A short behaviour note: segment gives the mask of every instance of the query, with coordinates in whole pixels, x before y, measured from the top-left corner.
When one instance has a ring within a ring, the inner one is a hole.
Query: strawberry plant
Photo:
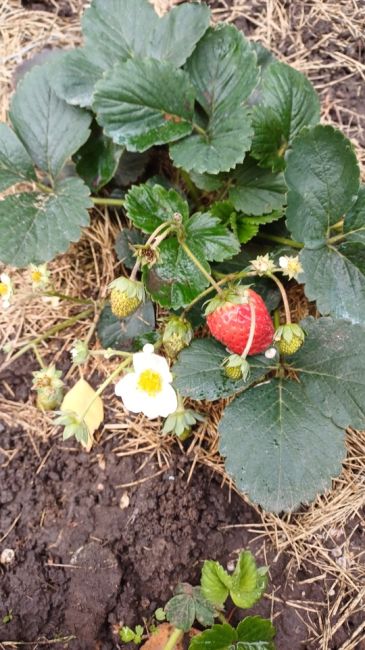
[[[165,650],[173,650],[186,633],[194,632],[189,645],[189,650],[199,650],[239,648],[246,650],[257,648],[268,650],[275,650],[274,639],[276,631],[270,621],[257,615],[246,616],[233,628],[225,614],[225,607],[231,600],[235,607],[244,610],[252,607],[261,600],[267,586],[267,567],[257,567],[254,557],[249,551],[242,551],[232,573],[227,572],[219,562],[207,560],[203,563],[200,586],[193,586],[188,583],[180,583],[176,586],[174,594],[164,607],[155,611],[154,619],[159,622],[167,620],[172,627],[168,640],[164,646]],[[135,631],[125,626],[119,630],[120,639],[126,643],[131,641],[136,644],[141,643],[143,631],[142,626],[136,626]],[[148,628],[150,632],[158,634],[158,628],[154,624]],[[200,633],[193,627],[196,623],[205,629]],[[234,609],[229,614],[230,618],[234,613]],[[221,623],[214,623],[217,618]]]
[[[19,83],[10,105],[9,124],[0,124],[0,189],[18,186],[0,202],[0,261],[7,266],[29,267],[33,291],[80,303],[84,301],[55,293],[46,263],[79,239],[93,205],[109,205],[117,208],[123,226],[114,247],[123,271],[110,285],[109,304],[99,303],[98,337],[103,350],[92,349],[87,340],[74,343],[72,361],[80,365],[96,354],[123,359],[95,392],[83,378],[65,395],[61,374],[53,365],[38,370],[33,383],[40,409],[60,408],[57,422],[64,427],[64,437],[74,436],[90,450],[95,430],[103,419],[102,392],[116,378],[116,391],[129,411],[167,418],[161,432],[185,439],[203,416],[185,400],[213,401],[229,397],[219,427],[221,453],[236,487],[267,510],[290,511],[331,487],[331,480],[340,474],[345,455],[345,428],[364,428],[365,402],[365,195],[353,146],[340,131],[320,123],[320,102],[309,80],[239,32],[233,25],[210,24],[210,9],[203,3],[184,3],[159,18],[147,0],[93,0],[82,21],[84,44],[81,48],[52,54],[46,64],[34,67]],[[298,283],[317,311],[300,322],[293,322],[287,291]],[[94,313],[91,305],[7,357],[9,362],[31,348],[39,355],[34,344]],[[9,268],[0,274],[0,299],[4,309],[10,306],[16,292]]]

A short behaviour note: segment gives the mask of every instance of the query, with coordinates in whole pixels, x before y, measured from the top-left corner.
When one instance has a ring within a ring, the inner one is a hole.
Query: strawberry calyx
[[[231,304],[248,304],[250,295],[249,290],[251,285],[231,285],[224,289],[212,299],[208,301],[205,310],[205,314],[206,316],[213,312],[217,309],[223,306]]]
[[[305,339],[305,332],[298,324],[294,323],[286,323],[285,325],[281,325],[277,329],[275,333],[274,340],[278,343],[280,352],[285,355],[291,355],[296,353],[300,348],[303,344]]]
[[[222,365],[225,376],[234,381],[241,380],[245,381],[249,378],[250,372],[250,366],[246,358],[241,355],[235,354],[231,354],[224,360]]]
[[[112,281],[109,285],[109,290],[115,289],[125,294],[130,298],[138,298],[140,302],[143,302],[145,298],[145,291],[144,286],[142,282],[121,276]]]

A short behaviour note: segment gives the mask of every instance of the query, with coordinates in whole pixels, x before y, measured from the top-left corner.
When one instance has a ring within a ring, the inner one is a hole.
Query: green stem
[[[304,244],[291,239],[269,234],[263,233],[259,233],[257,236],[258,239],[260,239],[264,241],[269,241],[280,244],[289,246],[296,249],[302,249],[304,246]]]
[[[223,613],[224,612],[217,611],[216,614],[217,618],[224,624],[230,623],[226,617]]]
[[[327,240],[327,245],[331,245],[335,243],[339,242],[346,238],[346,233],[342,233],[331,237]]]
[[[338,230],[342,230],[342,229],[344,225],[344,219],[342,219],[340,220],[330,227],[330,229]]]
[[[169,637],[167,642],[164,647],[163,650],[174,650],[175,647],[179,641],[180,641],[184,634],[183,630],[181,630],[177,628],[173,628],[173,629]]]
[[[166,238],[175,227],[167,222],[165,222],[156,228],[154,232],[152,233],[144,246],[150,246],[150,249],[156,249],[161,242]],[[140,259],[137,259],[131,273],[130,278],[131,280],[135,280],[141,265]],[[168,226],[164,232],[157,237],[155,236],[163,230],[166,226]]]
[[[290,309],[286,292],[284,286],[278,278],[273,274],[267,274],[267,278],[268,277],[273,280],[279,289],[282,299],[285,311],[286,323],[289,324],[291,323],[291,318]]]
[[[219,285],[213,278],[206,270],[183,240],[179,242],[184,251],[193,262],[198,269],[204,276],[218,293],[221,293],[221,289]]]
[[[9,365],[15,360],[34,347],[34,346],[65,329],[69,328],[80,320],[86,319],[93,311],[93,307],[83,311],[58,324],[53,326],[47,330],[41,335],[33,339],[33,340],[26,344],[7,361],[2,367],[2,370]]]
[[[49,187],[38,181],[36,183],[37,188],[43,192],[47,193],[48,194],[53,193],[53,189],[50,187]]]
[[[94,301],[91,299],[84,299],[71,296],[54,291],[49,291],[41,293],[43,296],[56,297],[66,301],[72,302],[76,304],[92,304]]]
[[[126,204],[124,199],[118,199],[98,197],[93,197],[92,195],[91,200],[93,201],[94,205],[117,206],[122,207]]]
[[[278,308],[274,310],[274,316],[273,321],[274,319],[274,325],[276,331],[279,328],[280,324],[280,312]]]
[[[95,401],[103,392],[107,387],[113,380],[114,378],[118,376],[123,369],[130,364],[132,353],[125,353],[128,354],[128,358],[126,359],[120,364],[117,367],[105,380],[99,387],[96,391],[92,399],[82,414],[81,419],[84,419],[87,413]]]
[[[36,345],[33,345],[33,350],[39,365],[41,369],[45,369],[45,365],[38,349]]]
[[[201,135],[205,138],[207,138],[207,132],[201,127],[195,123],[193,125],[193,130],[197,132],[197,133]]]
[[[217,286],[221,287],[223,285],[231,281],[242,279],[245,277],[252,277],[258,274],[254,271],[251,272],[241,271],[240,272],[228,274],[227,275],[219,274],[221,276],[218,282],[216,282]],[[203,298],[211,293],[216,287],[211,286],[202,292],[187,305],[183,311],[182,316],[186,313],[197,303]]]

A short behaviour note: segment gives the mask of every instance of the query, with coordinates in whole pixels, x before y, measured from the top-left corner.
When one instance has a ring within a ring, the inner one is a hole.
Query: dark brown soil
[[[120,647],[116,631],[123,624],[131,626],[149,619],[155,610],[166,602],[179,581],[197,583],[203,559],[218,559],[225,565],[236,558],[240,549],[252,548],[260,565],[266,563],[254,534],[240,525],[258,522],[257,514],[235,494],[229,495],[205,467],[197,466],[188,485],[187,481],[192,459],[178,452],[173,459],[170,468],[158,476],[129,488],[121,486],[153,475],[159,468],[151,461],[137,474],[145,456],[118,457],[113,449],[119,442],[111,440],[87,454],[71,443],[68,447],[55,437],[48,441],[36,440],[39,457],[28,435],[17,427],[7,431],[0,417],[0,463],[3,459],[1,449],[18,451],[11,463],[0,466],[0,554],[6,547],[15,550],[15,561],[9,565],[0,565],[0,641],[11,640],[35,642],[22,648],[36,649],[38,640],[75,636],[68,644],[61,642],[46,646],[56,650],[67,647],[71,650],[114,650]],[[318,650],[315,645],[303,643],[308,636],[305,624],[306,611],[300,610],[302,621],[292,602],[305,600],[320,604],[324,602],[323,583],[301,584],[312,575],[303,570],[293,575],[288,570],[288,559],[284,555],[275,563],[273,551],[268,549],[267,561],[270,567],[270,592],[275,593],[274,611],[277,630],[277,647],[281,650]],[[26,400],[33,362],[23,360],[0,376],[0,390],[7,382],[20,402]],[[270,617],[272,602],[267,598],[253,610]],[[337,635],[338,643],[351,636],[349,627]],[[360,531],[352,542],[361,548],[363,542]],[[10,611],[13,620],[1,624]],[[337,640],[331,648],[338,648]]]

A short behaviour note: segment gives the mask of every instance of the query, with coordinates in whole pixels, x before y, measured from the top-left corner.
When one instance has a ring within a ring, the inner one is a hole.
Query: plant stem
[[[89,308],[71,317],[64,321],[53,326],[47,330],[41,335],[35,338],[21,348],[3,365],[1,369],[5,369],[9,365],[15,360],[31,349],[36,345],[41,342],[58,333],[63,330],[68,328],[79,321],[85,319],[93,312],[93,308]]]
[[[43,192],[49,194],[53,192],[53,189],[50,187],[49,187],[38,181],[36,183],[37,188]]]
[[[269,234],[263,233],[258,233],[257,238],[262,240],[265,241],[269,241],[289,246],[296,249],[302,249],[304,246],[304,244],[291,239]]]
[[[71,296],[54,291],[49,291],[41,293],[43,296],[56,297],[60,298],[60,299],[72,302],[76,304],[92,304],[94,301],[91,299],[87,299],[79,298]]]
[[[195,122],[193,125],[193,130],[200,134],[201,135],[205,138],[207,137],[207,134],[205,130],[197,124]]]
[[[244,350],[242,354],[242,358],[246,359],[248,353],[249,353],[253,340],[255,332],[256,322],[256,313],[255,306],[252,300],[251,299],[249,303],[251,316],[250,325],[249,336]]]
[[[173,629],[169,637],[167,642],[164,647],[163,650],[173,650],[184,634],[183,630],[181,630],[177,628],[173,628]]]
[[[250,272],[240,271],[240,272],[223,275],[216,284],[220,287],[225,284],[233,280],[237,280],[246,277],[252,277],[258,274],[254,271]],[[203,298],[211,293],[216,287],[211,286],[202,292],[187,305],[183,311],[182,315],[189,311],[191,308]]]
[[[39,351],[37,347],[37,345],[33,345],[33,350],[39,365],[41,369],[45,369],[45,365]]]
[[[103,392],[112,381],[116,377],[120,374],[120,371],[130,364],[131,359],[132,355],[131,353],[125,353],[128,354],[128,358],[126,359],[120,364],[117,367],[105,380],[99,387],[96,391],[92,399],[82,414],[81,419],[83,419],[95,401]]]
[[[271,273],[266,276],[273,280],[279,289],[282,299],[285,311],[286,323],[289,324],[291,323],[291,317],[289,305],[287,295],[284,286],[280,280],[273,274],[272,275]]]
[[[276,331],[280,325],[280,312],[278,308],[274,310],[274,316],[273,321],[274,319],[274,326]]]
[[[198,203],[200,198],[200,194],[198,189],[193,182],[190,177],[188,173],[184,170],[180,170],[181,177],[183,182],[186,186],[188,191],[196,203]]]
[[[230,623],[226,617],[223,613],[224,612],[217,611],[216,614],[217,618],[224,624]]]
[[[341,233],[339,234],[331,237],[327,240],[327,244],[330,245],[341,241],[346,238],[346,233]]]
[[[180,241],[180,244],[184,251],[193,262],[198,269],[205,277],[216,291],[219,293],[222,291],[219,285],[208,272],[199,261],[189,248],[184,241]]]
[[[93,197],[92,195],[91,200],[93,201],[94,205],[117,206],[121,207],[125,205],[125,200],[123,199],[109,198],[97,197]]]
[[[158,246],[174,228],[169,222],[165,222],[157,227],[153,233],[152,233],[144,246],[150,246],[150,249],[156,249]],[[130,278],[131,280],[135,280],[141,265],[140,259],[137,259],[131,273]],[[155,236],[162,231],[166,226],[168,226],[164,232],[158,237]]]
[[[331,226],[330,225],[330,229],[339,230],[341,230],[343,228],[344,224],[344,219],[340,219],[340,220]]]

